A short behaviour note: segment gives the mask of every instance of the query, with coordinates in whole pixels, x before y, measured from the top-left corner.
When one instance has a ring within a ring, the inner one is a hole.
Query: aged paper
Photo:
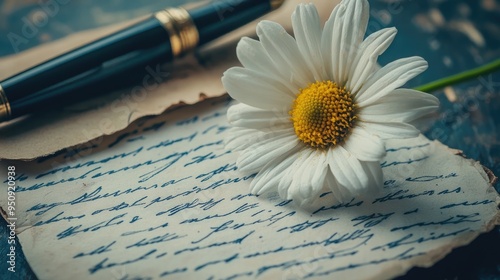
[[[123,129],[131,122],[143,116],[160,114],[167,108],[179,103],[193,104],[207,97],[219,96],[225,93],[220,78],[225,70],[238,64],[235,53],[235,44],[242,35],[253,36],[255,32],[255,26],[258,20],[242,29],[228,35],[194,55],[190,55],[172,64],[162,66],[156,65],[143,70],[145,83],[132,88],[117,91],[107,96],[76,106],[66,108],[61,112],[53,112],[41,115],[35,115],[6,124],[0,124],[0,158],[9,159],[32,159],[43,155],[47,155],[68,147],[73,147],[104,135],[108,135]],[[102,36],[124,26],[122,25],[115,27],[110,27],[95,31],[76,34],[68,38],[39,47],[11,57],[0,59],[0,80],[41,62],[51,57]],[[280,9],[270,14],[265,18],[281,23],[290,30],[291,25],[290,16],[296,6],[301,0],[289,1]],[[327,1],[318,0],[309,2],[316,2],[324,22],[327,18],[338,1]],[[222,17],[225,9],[231,10],[230,4],[220,8]]]
[[[15,166],[17,190],[15,211],[9,215],[6,196],[0,196],[0,204],[7,219],[14,218],[17,233],[27,259],[39,279],[373,279],[385,279],[401,275],[414,266],[429,266],[442,258],[455,247],[467,244],[482,232],[490,230],[499,222],[499,197],[479,163],[462,158],[438,142],[431,141],[422,136],[415,139],[392,141],[388,145],[386,158],[381,162],[384,172],[384,189],[376,197],[355,199],[343,204],[333,201],[330,192],[322,193],[318,202],[305,209],[299,209],[292,201],[281,201],[275,193],[258,197],[248,194],[249,183],[254,175],[239,172],[235,165],[236,154],[224,150],[222,140],[228,132],[225,113],[230,100],[219,97],[152,118],[140,119],[123,131],[87,144],[82,150],[71,150],[32,162],[10,161],[0,163],[0,169],[7,170],[7,166]]]

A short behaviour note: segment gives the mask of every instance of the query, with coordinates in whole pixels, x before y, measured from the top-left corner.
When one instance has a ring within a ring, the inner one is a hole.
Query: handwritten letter
[[[25,254],[34,272],[41,279],[249,279],[257,278],[276,279],[371,279],[388,278],[403,274],[413,266],[429,266],[457,246],[467,244],[481,232],[491,229],[498,219],[498,195],[488,183],[488,178],[479,164],[455,155],[439,143],[420,138],[389,142],[386,159],[381,162],[384,172],[385,188],[377,197],[357,199],[341,204],[334,201],[328,191],[309,209],[301,209],[273,194],[258,197],[248,194],[248,186],[254,175],[239,172],[235,164],[236,154],[224,150],[222,140],[227,131],[225,114],[229,101],[225,99],[210,100],[157,117],[137,121],[125,131],[89,143],[85,147],[28,163],[11,162],[17,169],[17,232]],[[1,196],[0,206],[5,209],[7,202],[5,196]],[[8,163],[2,162],[2,171]]]

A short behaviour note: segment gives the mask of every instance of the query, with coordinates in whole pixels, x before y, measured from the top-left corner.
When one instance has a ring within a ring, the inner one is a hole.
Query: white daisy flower
[[[334,10],[322,30],[319,16],[314,4],[303,4],[297,7],[292,16],[295,39],[278,24],[270,21],[261,21],[256,28],[259,41],[243,37],[237,47],[237,56],[244,67],[234,67],[225,72],[222,81],[230,96],[241,103],[230,107],[227,114],[232,128],[226,140],[226,148],[240,152],[237,164],[240,171],[257,173],[251,184],[251,194],[261,194],[267,191],[277,190],[283,199],[292,199],[301,204],[313,202],[322,191],[329,189],[338,201],[343,202],[355,196],[367,196],[375,194],[382,186],[383,176],[379,161],[386,155],[384,139],[417,137],[420,133],[410,122],[434,111],[439,105],[437,98],[425,93],[400,87],[427,68],[427,63],[422,57],[412,57],[397,60],[381,68],[377,67],[377,59],[390,45],[396,34],[396,28],[387,28],[374,33],[363,40],[369,17],[369,5],[367,0],[343,0]]]

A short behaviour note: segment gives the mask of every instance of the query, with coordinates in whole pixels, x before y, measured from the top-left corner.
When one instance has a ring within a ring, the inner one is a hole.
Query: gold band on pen
[[[199,39],[199,33],[189,13],[184,8],[170,8],[158,12],[154,14],[154,17],[160,21],[168,33],[169,35],[173,55],[176,57],[193,49],[198,45]]]
[[[5,92],[0,83],[0,122],[2,122],[10,119],[11,115],[11,110],[10,105],[7,99]]]

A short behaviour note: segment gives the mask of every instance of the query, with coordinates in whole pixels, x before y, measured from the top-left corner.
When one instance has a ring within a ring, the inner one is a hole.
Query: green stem
[[[455,84],[469,80],[473,78],[493,72],[500,69],[500,59],[497,60],[482,66],[460,73],[450,76],[416,87],[415,89],[421,91],[430,93],[430,92]]]

